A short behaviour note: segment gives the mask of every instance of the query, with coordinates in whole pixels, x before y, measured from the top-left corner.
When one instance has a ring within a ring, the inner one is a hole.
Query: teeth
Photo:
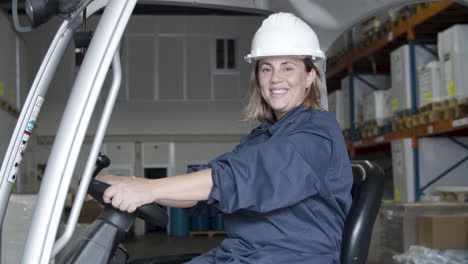
[[[272,93],[275,94],[282,94],[287,92],[287,90],[286,90],[280,89],[282,90],[272,90]]]

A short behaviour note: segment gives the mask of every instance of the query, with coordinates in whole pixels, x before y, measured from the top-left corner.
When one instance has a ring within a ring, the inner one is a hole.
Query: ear
[[[313,69],[311,71],[307,73],[306,80],[306,86],[307,88],[310,87],[314,80],[315,80],[316,76],[316,71],[317,70]]]

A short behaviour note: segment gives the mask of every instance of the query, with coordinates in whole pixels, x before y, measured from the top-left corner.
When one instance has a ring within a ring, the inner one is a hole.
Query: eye
[[[269,72],[272,70],[269,68],[265,67],[261,69],[261,72]]]
[[[293,67],[287,66],[289,67],[285,67],[285,71],[292,71],[295,69]]]

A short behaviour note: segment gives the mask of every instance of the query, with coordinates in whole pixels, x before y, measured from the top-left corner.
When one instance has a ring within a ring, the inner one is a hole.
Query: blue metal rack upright
[[[417,96],[418,98],[417,85],[417,74],[416,63],[415,50],[416,42],[414,38],[414,33],[413,28],[410,28],[408,32],[409,44],[410,69],[411,89],[412,100],[411,101],[411,114],[415,116],[418,112],[418,103]],[[414,137],[412,138],[413,160],[414,164],[413,168],[414,172],[414,177],[415,199],[416,201],[420,200],[420,196],[421,196],[420,192],[419,161],[419,156],[418,139]]]
[[[415,52],[416,45],[422,45],[423,48],[425,44],[433,43],[437,41],[433,39],[415,39],[414,36],[413,28],[408,29],[408,38],[410,65],[410,73],[411,95],[411,114],[416,116],[419,112],[418,105],[419,99],[417,75],[416,62],[416,50]],[[419,157],[418,138],[413,136],[412,140],[414,167],[414,177],[415,199],[416,201],[420,200],[422,193],[420,186],[419,163]],[[427,49],[428,52],[432,52],[431,50]]]

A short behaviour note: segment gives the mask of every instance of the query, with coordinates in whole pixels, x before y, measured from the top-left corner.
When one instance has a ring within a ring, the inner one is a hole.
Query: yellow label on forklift
[[[395,197],[396,202],[397,201],[400,201],[401,199],[401,194],[399,189],[395,189],[394,193]]]
[[[4,96],[4,85],[1,81],[0,84],[0,96]]]
[[[455,82],[451,81],[448,86],[448,94],[449,96],[456,95],[456,90],[455,86],[456,88]]]
[[[427,103],[431,102],[432,96],[432,94],[430,90],[428,90],[424,92],[424,102]]]
[[[392,111],[397,111],[399,108],[399,102],[398,98],[396,98],[392,100]]]

